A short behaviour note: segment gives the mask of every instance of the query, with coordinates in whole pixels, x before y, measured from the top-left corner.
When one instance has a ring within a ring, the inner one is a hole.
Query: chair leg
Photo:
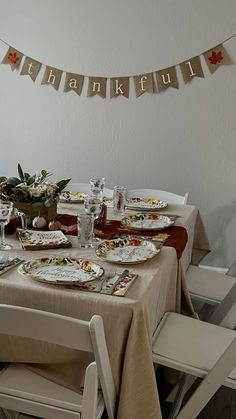
[[[200,320],[204,321],[208,321],[209,317],[210,318],[216,307],[216,306],[208,304],[205,304],[201,310],[199,311],[198,315]]]
[[[185,395],[196,379],[196,377],[187,374],[183,374],[183,375],[180,381],[176,396],[169,415],[167,419],[175,419],[179,412]]]

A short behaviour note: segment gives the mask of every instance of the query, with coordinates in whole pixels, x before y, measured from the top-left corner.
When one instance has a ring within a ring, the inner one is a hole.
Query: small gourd
[[[59,221],[55,220],[54,221],[50,221],[49,224],[49,230],[60,230],[61,228],[61,223]]]
[[[41,216],[38,216],[34,218],[32,222],[32,226],[35,228],[42,228],[46,226],[46,222],[45,218]]]

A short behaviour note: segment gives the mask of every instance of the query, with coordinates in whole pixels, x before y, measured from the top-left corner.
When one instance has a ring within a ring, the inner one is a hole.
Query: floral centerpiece
[[[42,216],[48,221],[55,219],[56,215],[58,197],[61,192],[70,180],[71,179],[62,180],[54,184],[47,179],[53,174],[42,169],[39,174],[30,175],[29,173],[23,171],[19,163],[18,165],[18,173],[19,177],[13,177],[7,178],[3,176],[0,179],[0,200],[7,201],[13,201],[15,206],[18,210],[23,212],[32,219],[33,218],[38,215]]]

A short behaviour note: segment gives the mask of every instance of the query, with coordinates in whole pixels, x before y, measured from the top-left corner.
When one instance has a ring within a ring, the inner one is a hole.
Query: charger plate
[[[62,191],[59,197],[60,202],[71,203],[82,203],[87,195],[86,193],[77,191],[71,191],[66,190]]]
[[[123,264],[134,264],[144,262],[152,258],[160,253],[160,249],[156,248],[155,244],[150,241],[142,239],[130,239],[122,239],[106,240],[101,243],[97,246],[95,251],[97,256],[101,259],[108,262]]]
[[[126,204],[126,208],[129,209],[138,210],[153,211],[161,209],[166,208],[168,204],[164,201],[154,198],[144,198],[134,197],[132,198],[128,198]]]
[[[60,285],[70,285],[87,283],[98,278],[104,274],[104,270],[102,267],[90,260],[56,257],[52,257],[50,258],[44,258],[32,260],[24,263],[18,268],[18,272],[35,280],[49,284]]]
[[[139,230],[161,230],[166,228],[174,224],[175,220],[172,219],[167,216],[159,215],[156,213],[138,213],[140,214],[135,214],[125,217],[121,220],[122,225],[126,227],[127,228]]]

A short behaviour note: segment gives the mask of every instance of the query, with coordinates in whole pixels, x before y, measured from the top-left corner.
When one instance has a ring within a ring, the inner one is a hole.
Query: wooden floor
[[[198,419],[236,419],[236,391],[225,387],[221,387],[197,418]],[[166,383],[163,376],[163,372],[161,368],[157,372],[157,380],[162,409],[163,419],[167,419],[171,407],[171,403],[167,403],[165,400],[167,396],[173,387]],[[189,391],[194,390],[194,388]]]

